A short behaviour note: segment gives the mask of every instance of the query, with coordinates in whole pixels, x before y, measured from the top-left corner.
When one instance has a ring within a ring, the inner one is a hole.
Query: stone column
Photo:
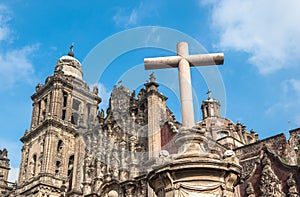
[[[41,99],[40,102],[40,106],[38,107],[40,107],[39,111],[39,115],[37,116],[39,116],[38,121],[39,119],[39,123],[44,121],[44,117],[45,118],[43,113],[44,113],[45,108],[45,104],[43,99]]]
[[[111,159],[110,154],[106,154],[105,157],[106,166],[105,175],[105,181],[107,182],[111,181],[112,177],[111,170]],[[111,153],[112,149],[111,139],[112,131],[109,125],[109,128],[107,130],[107,138],[105,148],[106,146],[105,150],[107,150],[107,153]]]
[[[46,136],[45,134],[45,138],[44,153],[43,160],[41,168],[41,173],[54,173],[55,168],[54,166],[55,162],[54,160],[56,148],[58,146],[54,145],[57,144],[57,139],[56,141],[54,135],[53,131],[47,131]]]
[[[51,111],[51,94],[50,92],[47,96],[47,100],[46,111],[46,117],[50,116],[49,115],[49,113],[51,113],[50,109]]]
[[[154,93],[148,96],[148,141],[149,159],[154,157],[158,157],[159,156],[159,152],[161,149],[161,122],[163,122],[162,118],[163,118],[165,111],[166,111],[164,103],[158,95],[159,93],[156,94]]]
[[[83,173],[83,167],[85,152],[85,146],[82,140],[82,138],[78,137],[77,136],[74,140],[76,145],[75,147],[74,154],[74,165],[72,175],[72,189],[70,193],[73,195],[68,195],[71,197],[76,196],[82,196],[81,191],[81,185],[83,181],[83,176],[82,171]]]
[[[72,96],[71,93],[68,93],[67,98],[66,114],[66,119],[67,121],[71,121],[72,111],[72,102],[73,104],[72,100]]]
[[[126,147],[127,143],[125,141],[121,141],[123,142],[120,142],[121,154],[121,160],[120,175],[120,180],[123,181],[127,180],[127,171],[128,167],[127,164],[125,156],[126,157],[125,153],[126,149]]]
[[[18,181],[19,185],[20,184],[26,179],[26,175],[28,160],[28,148],[26,144],[24,143],[23,147],[22,148],[22,157],[20,167]],[[27,163],[26,161],[27,159]]]
[[[137,138],[135,136],[131,136],[130,139],[130,151],[129,149],[130,153],[131,162],[130,171],[130,179],[133,179],[139,175],[139,172],[137,168],[137,163],[136,152],[136,148]]]
[[[98,160],[96,164],[97,165],[96,170],[96,172],[97,176],[95,180],[94,189],[93,187],[94,192],[97,192],[98,187],[101,185],[102,185],[103,181],[104,174],[103,173],[103,163],[102,165],[101,161]]]
[[[53,94],[52,99],[52,114],[57,117],[60,118],[61,118],[62,114],[62,106],[63,98],[61,89],[57,83],[54,87],[54,89],[52,93]]]

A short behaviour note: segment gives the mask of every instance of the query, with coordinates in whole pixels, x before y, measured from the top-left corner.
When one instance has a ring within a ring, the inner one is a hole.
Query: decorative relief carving
[[[243,168],[241,179],[244,180],[249,179],[247,178],[251,177],[254,172],[254,171],[256,168],[258,161],[259,163],[258,159],[260,158],[256,157],[254,158],[243,161],[240,161],[241,165]]]
[[[262,172],[260,184],[260,190],[262,194],[261,197],[280,197],[284,196],[284,194],[281,190],[281,182],[273,171],[271,167],[271,163],[266,153],[264,156],[262,160],[263,169]]]
[[[210,197],[220,197],[222,196],[222,192],[221,187],[219,184],[208,184],[204,185],[192,186],[186,184],[182,184],[182,183],[178,185],[173,185],[176,187],[173,189],[178,190],[178,197],[186,197],[193,196]]]
[[[289,189],[288,190],[288,197],[299,197],[299,194],[297,190],[297,185],[292,173],[290,173],[288,178],[287,183]]]

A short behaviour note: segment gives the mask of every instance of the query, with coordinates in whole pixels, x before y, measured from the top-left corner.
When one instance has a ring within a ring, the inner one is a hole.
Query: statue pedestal
[[[148,178],[150,186],[155,192],[158,197],[194,197],[198,196],[205,197],[234,197],[234,187],[237,185],[242,167],[240,166],[237,158],[232,155],[223,159],[218,155],[210,153],[206,145],[206,139],[204,135],[205,131],[198,128],[192,127],[194,128],[181,130],[177,136],[176,135],[175,143],[180,145],[178,150],[178,154],[172,155],[161,159],[161,163],[154,167],[152,171],[148,174]]]

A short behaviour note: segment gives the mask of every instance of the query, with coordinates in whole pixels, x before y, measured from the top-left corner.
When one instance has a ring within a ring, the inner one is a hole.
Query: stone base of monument
[[[221,157],[217,154],[210,153],[207,147],[207,140],[204,135],[205,131],[196,127],[191,128],[182,128],[176,137],[174,142],[178,145],[178,153],[167,157],[162,158],[148,175],[149,184],[158,197],[194,197],[198,196],[205,197],[234,197],[234,188],[239,182],[240,173],[242,169],[237,158],[233,155],[227,153],[227,157]]]

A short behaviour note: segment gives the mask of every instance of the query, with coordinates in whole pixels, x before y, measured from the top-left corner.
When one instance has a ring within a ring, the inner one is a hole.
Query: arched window
[[[75,125],[79,124],[78,123],[79,115],[77,113],[73,113],[71,117],[71,123]]]
[[[67,101],[68,93],[64,92],[63,93],[63,107],[67,107]]]
[[[41,106],[41,101],[38,102],[38,107],[37,120],[37,124],[39,124],[40,120]]]
[[[72,172],[73,172],[74,164],[74,155],[72,155],[69,157],[68,168],[68,177],[71,176]]]
[[[45,120],[46,116],[46,112],[48,104],[48,101],[46,97],[44,100],[44,104],[43,108],[42,115],[43,120]]]
[[[63,105],[62,108],[63,106],[62,111],[62,120],[66,120],[67,116],[66,118],[66,112],[67,102],[68,98],[67,100],[68,96],[68,93],[64,92],[63,93],[63,99],[62,97],[63,101]]]
[[[80,103],[81,105],[80,101],[79,101],[75,99],[73,99],[72,109],[76,111],[79,111]]]
[[[36,172],[37,157],[37,156],[38,155],[34,154],[32,160],[32,176],[35,176]]]
[[[69,186],[67,190],[68,192],[71,191],[73,183],[73,179],[72,175],[74,166],[74,155],[72,155],[69,157],[68,168],[68,175],[67,173],[69,180]]]
[[[59,173],[59,169],[61,165],[61,162],[60,161],[56,161],[56,168],[55,173],[58,174]]]
[[[86,105],[87,109],[87,120],[89,123],[90,119],[91,105],[89,104]]]
[[[59,140],[57,146],[57,151],[58,153],[62,151],[63,145],[63,141],[61,140]]]

